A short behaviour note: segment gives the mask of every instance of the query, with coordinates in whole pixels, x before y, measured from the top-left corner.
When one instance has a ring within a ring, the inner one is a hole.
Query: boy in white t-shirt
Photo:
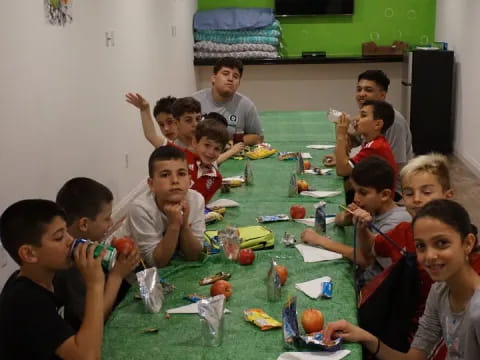
[[[149,175],[148,182],[150,189],[134,201],[129,209],[127,223],[127,229],[136,241],[141,255],[148,266],[166,267],[177,252],[186,260],[197,260],[200,256],[203,245],[203,234],[205,230],[204,213],[204,200],[201,194],[194,190],[190,189],[190,179],[187,163],[184,152],[173,146],[161,146],[153,151],[149,159]]]

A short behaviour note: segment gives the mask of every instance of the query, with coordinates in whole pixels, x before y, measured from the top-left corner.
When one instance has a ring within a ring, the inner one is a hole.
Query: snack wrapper
[[[296,243],[296,239],[294,235],[289,233],[285,232],[282,238],[282,243],[287,247],[294,247]]]
[[[201,318],[202,324],[203,322],[202,336],[206,345],[213,346],[217,346],[221,345],[224,331],[224,322],[225,296],[222,294],[211,298],[203,299],[198,302],[198,313]]]
[[[199,281],[199,285],[207,285],[212,284],[217,281],[220,280],[226,280],[230,279],[231,275],[230,273],[224,272],[220,272],[212,276],[203,278]]]
[[[272,257],[269,270],[267,274],[267,297],[268,301],[272,302],[277,301],[281,298],[281,289],[282,287],[279,275],[276,269],[277,264]]]
[[[277,222],[282,221],[286,221],[290,220],[289,216],[284,214],[278,214],[280,215],[264,216],[260,216],[256,218],[256,220],[258,223]]]
[[[256,146],[253,151],[247,151],[245,155],[252,160],[261,159],[268,157],[278,152],[276,149],[272,149],[271,145],[266,143],[263,143]]]
[[[240,237],[240,234],[237,228],[229,226],[223,230],[218,231],[218,237],[223,246],[224,253],[227,259],[234,261],[236,261],[238,257],[238,254],[240,250],[240,244],[242,240]]]
[[[280,152],[278,156],[278,159],[283,161],[284,160],[295,160],[297,156],[296,157],[296,153],[292,152]]]
[[[317,351],[323,351],[334,352],[341,349],[342,339],[338,338],[327,343],[323,339],[323,333],[317,333],[304,335],[300,335],[298,324],[296,307],[297,297],[289,297],[289,298],[283,309],[282,317],[283,321],[283,329],[284,343],[286,348],[290,349],[298,347],[301,348],[308,348]]]
[[[268,330],[274,328],[278,328],[282,326],[280,322],[274,319],[267,314],[263,310],[256,308],[244,310],[244,319],[249,322],[251,322],[255,325],[259,327],[263,331]]]
[[[146,308],[149,312],[156,313],[160,311],[163,304],[164,297],[162,284],[160,282],[156,267],[152,267],[136,273],[136,276],[139,284],[140,290],[140,295],[144,303]]]

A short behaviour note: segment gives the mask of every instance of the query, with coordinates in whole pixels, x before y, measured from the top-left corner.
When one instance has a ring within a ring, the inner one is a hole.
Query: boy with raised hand
[[[162,98],[157,101],[154,107],[153,112],[153,116],[159,126],[162,133],[168,140],[173,142],[177,139],[178,131],[178,126],[176,121],[172,114],[172,106],[176,99],[176,98],[171,96],[167,96]]]
[[[411,217],[404,207],[397,206],[393,199],[395,176],[392,167],[382,158],[375,156],[370,156],[359,162],[352,172],[351,180],[353,188],[355,192],[354,201],[349,207],[351,212],[343,211],[337,214],[334,222],[339,226],[352,225],[353,213],[356,216],[365,215],[371,215],[372,223],[383,232],[389,231],[402,222],[411,222]],[[301,235],[302,241],[312,245],[319,245],[328,250],[336,252],[353,261],[354,249],[351,247],[335,241],[326,236],[319,235],[312,229],[306,229]],[[367,281],[384,269],[380,266],[372,266],[364,276],[364,280]],[[360,256],[357,250],[357,256]]]
[[[179,254],[186,260],[197,260],[201,255],[203,244],[203,234],[205,230],[204,211],[204,199],[197,191],[190,189],[190,178],[185,153],[175,146],[161,146],[153,151],[148,161],[149,173],[148,184],[151,189],[133,201],[128,211],[127,230],[136,240],[141,254],[148,266],[162,267],[167,266],[174,255]]]
[[[392,107],[388,102],[381,101],[367,100],[361,108],[359,118],[355,124],[355,130],[364,137],[364,143],[360,151],[354,157],[349,159],[348,154],[348,130],[349,122],[345,114],[341,115],[336,126],[336,146],[335,150],[336,164],[336,173],[340,176],[349,176],[357,163],[369,156],[377,155],[383,158],[393,167],[396,176],[397,172],[397,166],[390,147],[384,136],[385,131],[392,125],[394,117],[394,112]]]
[[[216,117],[212,117],[202,121],[196,126],[190,150],[168,141],[163,135],[159,134],[152,138],[152,144],[157,148],[163,146],[176,146],[185,152],[189,172],[192,182],[191,188],[201,193],[204,197],[207,204],[217,190],[221,187],[222,177],[217,167],[217,161],[228,141],[228,132],[223,122]],[[154,132],[153,122],[150,115],[149,108],[149,103],[139,94],[134,94],[130,93],[126,95],[127,101],[139,109],[141,113],[142,122],[144,126],[148,123]],[[183,128],[179,127],[179,130]]]
[[[69,179],[58,192],[56,202],[66,213],[68,231],[75,239],[82,238],[97,242],[101,242],[112,225],[112,209],[113,195],[107,187],[95,180],[83,177]],[[65,320],[69,322],[74,329],[79,329],[84,314],[86,290],[85,284],[77,268],[73,267],[67,270],[58,272],[54,280],[57,294],[65,300]],[[104,319],[106,320],[118,299],[122,297],[129,286],[124,280],[138,265],[139,261],[138,249],[135,248],[127,254],[118,254],[117,260],[113,268],[107,275],[104,292]]]
[[[3,246],[9,254],[20,266],[20,270],[12,274],[0,295],[0,350],[1,358],[6,360],[55,359],[97,359],[101,357],[101,350],[103,331],[104,276],[101,265],[104,252],[94,259],[94,247],[81,244],[76,247],[73,261],[81,273],[86,285],[85,313],[78,333],[60,316],[62,305],[54,292],[53,278],[58,271],[67,269],[72,266],[71,250],[73,239],[68,233],[64,213],[53,201],[35,199],[19,201],[7,208],[0,218],[0,235]]]

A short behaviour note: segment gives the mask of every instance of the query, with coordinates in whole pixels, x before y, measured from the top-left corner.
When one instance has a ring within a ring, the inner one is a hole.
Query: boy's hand
[[[126,96],[126,101],[136,107],[141,111],[144,111],[149,109],[149,102],[139,94],[138,93],[132,94],[134,93],[127,93]]]
[[[241,142],[234,144],[231,149],[235,153],[233,154],[238,154],[240,152],[244,150],[245,146],[243,142]]]
[[[336,158],[334,154],[330,154],[325,156],[324,156],[323,160],[323,164],[328,167],[332,167],[336,165]]]
[[[330,240],[327,237],[319,235],[312,229],[305,229],[301,234],[301,238],[302,242],[307,244],[324,246],[326,240]]]
[[[363,228],[373,221],[373,219],[370,213],[363,209],[359,208],[353,211],[353,216],[354,222],[358,221],[359,225]]]
[[[338,121],[336,127],[336,131],[337,137],[342,136],[345,138],[347,137],[349,124],[349,120],[346,115],[346,114],[343,113],[339,116]]]
[[[105,277],[102,269],[101,262],[105,254],[104,248],[101,253],[95,258],[94,255],[94,251],[98,243],[96,242],[93,244],[83,243],[78,245],[75,250],[74,254],[74,258],[75,264],[81,273],[84,279],[87,286],[99,285],[103,286],[105,281]]]
[[[119,254],[119,255],[113,268],[110,273],[110,275],[117,275],[123,279],[129,274],[136,269],[140,261],[140,257],[139,255],[137,245],[136,247],[127,254]]]
[[[169,222],[169,226],[171,225],[181,227],[183,223],[184,214],[183,213],[183,207],[182,203],[176,203],[170,204],[172,203],[168,204],[165,204],[163,209],[167,217]]]
[[[182,227],[186,228],[189,227],[188,219],[189,219],[190,206],[186,200],[183,200],[181,203],[183,215],[182,223]]]

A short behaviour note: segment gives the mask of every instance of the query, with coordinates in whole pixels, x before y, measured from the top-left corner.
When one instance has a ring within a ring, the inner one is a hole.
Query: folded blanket
[[[240,51],[234,52],[236,51],[230,52],[210,52],[194,51],[194,57],[199,59],[212,58],[232,57],[246,59],[246,58],[257,59],[273,58],[275,59],[280,57],[277,51]]]
[[[194,32],[194,39],[197,41],[210,41],[218,43],[230,44],[247,43],[254,43],[258,44],[260,43],[274,45],[278,45],[279,41],[278,37],[260,36],[236,36],[216,34],[211,35],[203,34],[199,32]]]
[[[218,43],[207,41],[201,41],[194,43],[194,50],[198,51],[211,52],[227,52],[250,51],[268,51],[272,52],[278,50],[275,46],[268,44],[255,44],[251,43],[233,44],[226,44]]]
[[[208,36],[219,36],[217,35],[224,36],[258,36],[275,37],[279,37],[281,34],[279,29],[270,29],[266,30],[262,28],[263,29],[249,30],[197,30],[196,33]]]
[[[197,30],[228,30],[251,29],[264,27],[272,24],[275,20],[272,8],[221,8],[217,9],[198,11],[195,15],[193,21],[193,27]]]

